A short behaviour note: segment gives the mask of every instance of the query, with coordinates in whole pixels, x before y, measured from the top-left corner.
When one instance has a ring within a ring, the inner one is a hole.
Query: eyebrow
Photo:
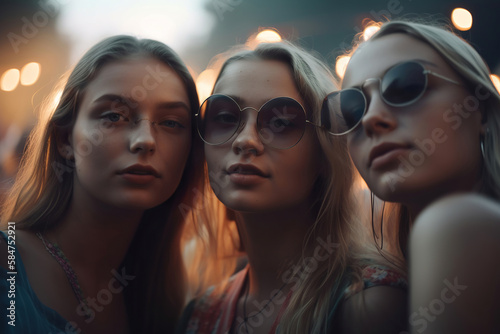
[[[102,102],[111,102],[116,101],[118,102],[130,104],[131,100],[119,95],[113,94],[104,94],[93,101],[92,103],[95,104]]]
[[[248,103],[246,103],[247,101],[243,98],[238,96],[226,94],[222,94],[220,95],[225,95],[231,98],[235,101],[236,101],[240,108],[245,108],[249,107],[256,108],[261,108],[264,104],[273,99],[278,97],[277,95],[276,97],[272,97],[259,101],[260,105],[256,106],[248,106]],[[283,96],[279,96],[280,97],[285,97]]]
[[[104,102],[111,102],[115,101],[121,103],[129,105],[138,104],[135,100],[127,98],[123,96],[115,94],[104,94],[93,101],[93,104]],[[166,109],[177,109],[182,108],[189,112],[191,111],[190,107],[183,102],[179,101],[174,101],[170,102],[163,102],[159,104],[159,108]]]

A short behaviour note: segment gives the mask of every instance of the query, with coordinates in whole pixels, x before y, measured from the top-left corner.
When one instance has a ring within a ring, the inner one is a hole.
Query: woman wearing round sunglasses
[[[413,333],[498,333],[500,326],[498,301],[500,293],[496,287],[500,279],[500,272],[485,257],[500,253],[500,96],[491,82],[486,64],[470,45],[449,31],[434,26],[404,22],[391,22],[382,25],[380,30],[368,41],[361,44],[352,55],[343,80],[342,90],[328,95],[323,105],[322,122],[333,135],[347,135],[350,154],[357,168],[373,193],[385,201],[399,203],[399,239],[401,252],[406,259],[408,232],[411,228],[409,250],[411,307],[408,320]]]
[[[323,97],[334,85],[330,72],[319,60],[293,44],[283,42],[274,44],[261,44],[254,50],[246,50],[234,54],[225,61],[215,84],[212,96],[202,103],[197,118],[198,131],[205,144],[205,152],[211,185],[216,195],[226,208],[236,227],[233,251],[246,254],[249,264],[225,283],[205,293],[187,306],[180,332],[193,333],[328,333],[344,319],[335,319],[337,305],[347,296],[346,289],[351,285],[350,293],[357,291],[356,287],[364,287],[361,266],[354,264],[349,247],[353,247],[354,203],[352,199],[353,169],[348,155],[345,137],[332,137],[318,125]],[[384,282],[374,274],[366,280],[374,285],[397,285],[399,277],[395,273],[384,271]],[[378,305],[376,320],[394,324],[398,312],[383,313],[384,306]],[[228,226],[224,233],[220,233],[217,245],[225,243],[232,230]]]

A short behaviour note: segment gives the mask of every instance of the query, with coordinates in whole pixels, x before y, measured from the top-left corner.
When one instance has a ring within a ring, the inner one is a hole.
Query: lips
[[[368,167],[372,166],[374,160],[384,155],[393,151],[409,149],[411,145],[396,143],[383,143],[376,146],[370,151],[369,158]]]
[[[142,175],[151,175],[157,178],[161,178],[159,174],[153,167],[146,165],[135,164],[135,165],[130,166],[118,172],[118,174],[123,175],[123,174]]]
[[[263,177],[269,177],[269,175],[268,175],[261,170],[255,166],[250,164],[242,164],[238,163],[230,166],[227,170],[228,174],[254,175],[257,175]]]

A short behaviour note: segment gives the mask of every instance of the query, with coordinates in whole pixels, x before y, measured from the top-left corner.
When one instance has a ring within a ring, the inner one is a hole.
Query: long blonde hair
[[[170,199],[156,207],[145,211],[138,229],[122,264],[135,278],[124,291],[132,332],[161,332],[172,331],[181,311],[185,296],[185,273],[181,257],[180,240],[184,221],[191,216],[181,213],[179,207],[183,202],[192,207],[194,198],[192,189],[203,186],[203,149],[194,127],[194,116],[199,106],[195,84],[186,67],[174,51],[162,43],[146,39],[140,40],[130,36],[115,36],[104,40],[90,49],[75,66],[64,85],[60,101],[54,108],[47,103],[36,126],[29,137],[26,150],[14,185],[3,207],[2,214],[2,225],[5,229],[6,221],[15,221],[18,228],[38,231],[52,228],[57,225],[69,206],[73,190],[74,165],[59,153],[56,142],[62,136],[67,136],[72,130],[77,116],[82,95],[87,86],[96,76],[104,65],[138,55],[146,55],[155,58],[174,70],[182,80],[189,98],[193,128],[192,133],[193,146],[180,185]]]
[[[354,203],[351,195],[354,178],[354,169],[348,154],[346,138],[330,136],[324,129],[316,128],[315,134],[321,147],[321,173],[313,190],[313,214],[318,214],[304,239],[302,259],[298,260],[302,263],[307,257],[311,257],[319,239],[328,240],[335,244],[335,249],[332,255],[319,262],[317,268],[301,279],[280,322],[280,333],[313,333],[326,332],[329,327],[328,321],[331,320],[331,314],[343,296],[346,288],[351,280],[352,272],[348,266],[351,262],[349,250],[353,234],[354,218]],[[279,61],[289,66],[293,79],[304,102],[309,119],[319,124],[321,106],[324,98],[327,94],[336,89],[335,80],[326,65],[312,54],[289,42],[260,44],[253,50],[242,45],[217,58],[217,64],[223,63],[218,76],[218,80],[228,65],[237,61],[250,59]],[[235,262],[233,257],[239,255],[240,240],[234,226],[233,216],[229,213],[222,224],[216,224],[219,231],[227,230],[226,235],[231,235],[232,242],[225,243],[226,249],[218,249],[218,254],[234,254],[216,260]],[[210,225],[205,230],[214,229]],[[217,243],[217,239],[207,243]],[[225,234],[215,232],[211,235]],[[226,275],[231,271],[227,270]]]
[[[381,24],[380,29],[366,42],[355,41],[355,45],[349,54],[353,54],[363,44],[391,34],[400,33],[408,35],[428,45],[439,54],[442,58],[462,79],[472,96],[477,96],[480,89],[482,95],[489,95],[484,99],[479,99],[480,107],[484,114],[483,120],[487,129],[486,133],[482,138],[484,150],[481,193],[500,201],[500,96],[490,78],[491,73],[486,63],[478,53],[469,43],[453,32],[451,28],[422,20],[418,22],[395,20]],[[408,236],[411,226],[409,211],[404,205],[396,204],[394,208],[399,215],[398,237],[401,253],[406,254]]]

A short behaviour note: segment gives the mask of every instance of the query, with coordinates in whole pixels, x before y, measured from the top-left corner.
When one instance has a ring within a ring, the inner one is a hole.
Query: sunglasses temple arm
[[[451,83],[453,83],[457,85],[461,85],[460,83],[456,81],[439,74],[429,70],[426,70],[425,73],[431,74],[442,79]]]
[[[317,127],[325,130],[330,134],[336,136],[340,136],[344,134],[346,133],[338,134],[330,132],[327,128],[322,125],[319,125],[312,122],[308,120],[306,120],[306,123]]]
[[[306,123],[320,128],[324,128],[324,126],[317,124],[314,123],[308,120],[306,120]]]

